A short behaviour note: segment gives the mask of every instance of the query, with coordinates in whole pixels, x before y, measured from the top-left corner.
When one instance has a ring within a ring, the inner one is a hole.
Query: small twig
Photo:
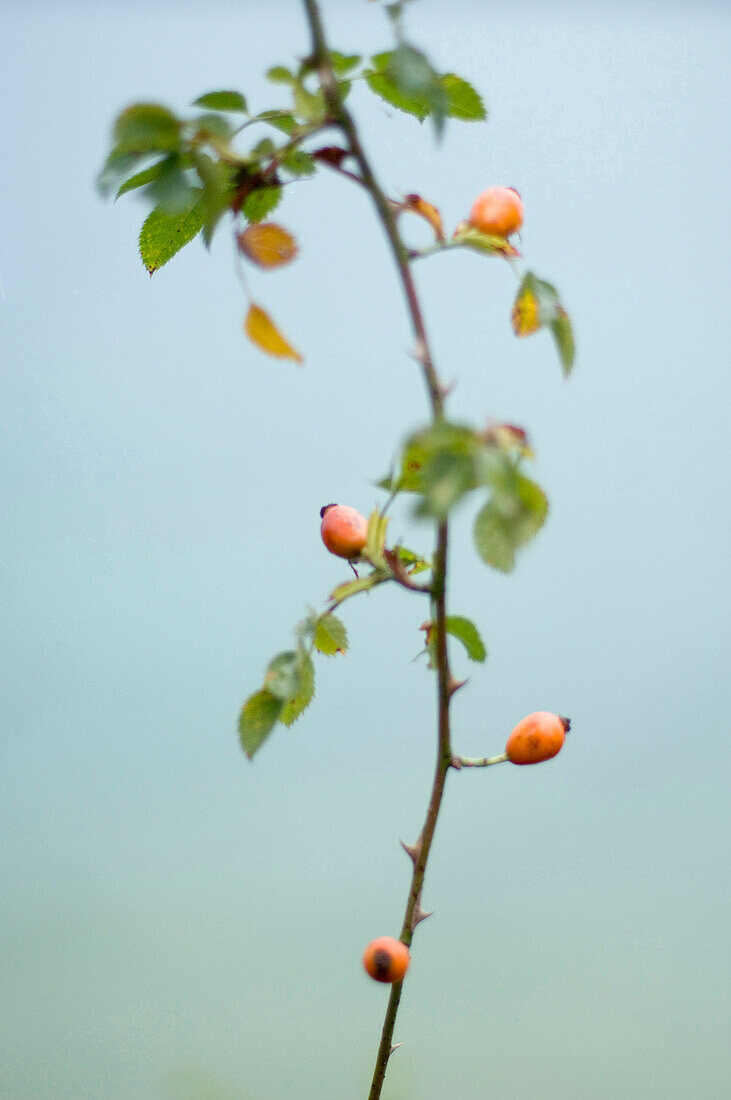
[[[454,756],[451,761],[451,767],[457,770],[467,767],[474,767],[478,768],[485,767],[505,762],[509,759],[506,753],[502,753],[493,757],[473,758]]]

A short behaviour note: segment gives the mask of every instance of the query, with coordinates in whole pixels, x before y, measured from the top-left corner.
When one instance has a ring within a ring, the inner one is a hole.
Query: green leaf
[[[314,638],[315,648],[321,653],[328,656],[346,652],[348,647],[348,641],[346,628],[342,621],[331,613],[320,618],[315,629]]]
[[[202,234],[205,245],[209,248],[216,229],[225,212],[230,208],[234,198],[236,182],[236,169],[196,149],[193,154],[194,164],[202,185],[201,203],[204,211],[204,221]]]
[[[445,451],[431,455],[427,460],[422,471],[423,489],[424,496],[417,506],[417,514],[423,516],[431,516],[437,519],[443,519],[462,496],[475,487],[474,470],[474,461],[471,455],[450,453]]]
[[[507,258],[516,258],[520,256],[519,251],[505,238],[484,233],[463,221],[457,228],[453,237],[453,242],[467,248],[493,255],[500,255]]]
[[[174,153],[167,157],[160,171],[154,180],[150,182],[146,188],[146,197],[161,210],[167,213],[178,213],[190,208],[198,199],[200,191],[191,185],[184,172],[181,159],[178,154]]]
[[[265,75],[270,82],[277,83],[287,84],[291,85],[295,83],[296,79],[291,71],[284,66],[273,66],[268,69]]]
[[[255,189],[245,199],[242,206],[242,213],[249,222],[258,223],[274,210],[281,200],[283,192],[281,186],[268,186]]]
[[[360,592],[368,590],[389,579],[389,575],[378,570],[374,571],[366,575],[341,584],[336,587],[331,594],[330,599],[340,602]]]
[[[145,186],[157,178],[166,163],[167,158],[157,162],[148,168],[132,176],[119,187],[115,196],[115,201],[122,195],[131,191]]]
[[[477,628],[471,620],[460,616],[446,616],[446,631],[463,643],[469,659],[481,663],[485,661],[487,654],[484,644]]]
[[[447,73],[440,78],[448,100],[448,112],[449,116],[465,121],[481,121],[487,119],[487,113],[482,99],[476,89],[465,80],[453,73]]]
[[[387,569],[383,553],[387,528],[389,521],[388,517],[382,515],[378,510],[373,510],[369,517],[366,542],[363,552],[364,556],[369,560],[371,564],[380,569]]]
[[[372,91],[397,108],[413,115],[421,121],[428,116],[432,118],[437,136],[441,134],[449,109],[449,97],[441,77],[435,71],[424,54],[413,46],[403,43],[392,52],[376,55],[372,58],[377,71],[366,75],[367,82]]]
[[[292,114],[284,111],[275,110],[271,110],[260,113],[256,118],[260,120],[268,123],[289,136],[297,126],[296,120]]]
[[[242,708],[239,718],[238,726],[241,745],[247,755],[251,759],[267,738],[276,723],[284,705],[281,700],[266,690],[260,690],[249,697]]]
[[[397,545],[394,549],[394,551],[401,563],[408,569],[409,575],[414,576],[431,568],[431,562],[421,557],[409,549],[401,545]]]
[[[220,114],[212,113],[205,113],[193,119],[192,124],[195,130],[195,137],[199,140],[216,139],[227,143],[234,136],[234,127],[229,119]]]
[[[107,157],[102,168],[97,176],[96,185],[101,196],[106,198],[114,188],[118,186],[120,181],[130,173],[134,168],[138,166],[141,160],[147,160],[151,155],[149,151],[131,152],[115,146]]]
[[[564,376],[571,374],[575,356],[575,347],[572,326],[568,315],[561,302],[556,287],[544,280],[539,279],[530,271],[525,274],[518,290],[511,312],[512,327],[516,335],[521,337],[530,335],[545,325],[550,327],[559,354]]]
[[[347,55],[335,50],[330,50],[329,55],[330,63],[336,75],[341,76],[350,71],[358,65],[361,60],[361,56],[357,54],[351,54]]]
[[[285,704],[279,716],[279,721],[289,728],[304,711],[313,699],[315,687],[315,674],[314,665],[310,656],[305,650],[299,650],[299,678],[297,692]]]
[[[113,137],[119,151],[140,152],[172,151],[178,148],[180,140],[180,122],[168,109],[157,104],[139,103],[126,108],[117,118],[114,125]]]
[[[575,356],[575,344],[571,321],[563,307],[559,306],[557,310],[557,315],[550,325],[552,333],[559,355],[565,378],[569,376],[573,368]]]
[[[298,176],[306,176],[315,173],[315,163],[313,159],[307,152],[297,149],[293,149],[284,155],[282,162],[283,167],[293,175]]]
[[[470,428],[455,424],[442,422],[412,435],[405,446],[402,457],[401,472],[397,482],[399,489],[420,493],[424,497],[417,507],[417,514],[443,518],[449,510],[464,494],[478,485],[482,445],[479,436]]]
[[[247,101],[240,92],[224,90],[206,93],[195,100],[193,106],[219,111],[227,111],[247,113]]]
[[[473,531],[475,544],[480,557],[488,564],[503,572],[510,572],[514,568],[516,551],[538,532],[545,521],[548,510],[548,500],[538,485],[516,471],[512,486],[495,492],[476,517]]]
[[[310,92],[300,84],[296,84],[293,90],[294,104],[296,113],[304,120],[309,123],[321,123],[327,114],[323,91],[314,93]]]
[[[270,661],[264,679],[264,689],[285,703],[296,694],[299,687],[299,655],[297,651],[287,651],[278,654]]]
[[[139,245],[140,256],[148,272],[152,274],[165,264],[200,232],[204,221],[204,211],[200,201],[196,201],[189,207],[176,213],[169,213],[157,207],[151,211],[144,223],[140,232]],[[197,196],[201,196],[198,189]]]

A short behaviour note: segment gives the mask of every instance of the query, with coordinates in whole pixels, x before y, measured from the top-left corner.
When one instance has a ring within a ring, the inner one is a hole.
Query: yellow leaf
[[[288,263],[294,259],[298,252],[298,246],[293,236],[276,223],[261,223],[251,225],[237,236],[240,250],[251,260],[259,266],[265,268],[272,268]]]
[[[542,323],[540,313],[539,303],[536,295],[530,287],[523,287],[516,298],[511,313],[511,318],[513,330],[516,336],[523,337],[533,334],[540,328]]]
[[[299,363],[304,360],[298,351],[292,347],[280,332],[268,314],[259,306],[252,304],[249,309],[245,320],[244,329],[246,334],[253,343],[266,353],[275,357],[292,359]]]
[[[445,238],[442,223],[440,212],[435,206],[425,200],[417,194],[410,194],[405,196],[402,209],[411,211],[417,214],[423,218],[432,226],[438,241],[443,242]]]
[[[515,259],[520,257],[520,253],[507,239],[483,233],[472,226],[467,221],[463,221],[458,224],[452,238],[453,242],[488,254],[500,255],[508,259]]]

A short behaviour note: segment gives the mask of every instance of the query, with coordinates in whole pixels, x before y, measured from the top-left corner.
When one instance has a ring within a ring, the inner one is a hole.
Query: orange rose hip
[[[366,543],[368,527],[368,521],[355,509],[346,505],[328,504],[321,509],[321,535],[323,543],[330,552],[337,556],[348,559],[354,559],[359,556]]]
[[[523,223],[523,204],[520,195],[512,188],[498,186],[489,188],[480,194],[473,204],[469,219],[470,225],[486,234],[507,238],[520,229]]]
[[[511,762],[520,765],[534,764],[551,758],[557,754],[563,746],[566,734],[570,728],[570,720],[549,712],[535,712],[522,719],[514,728],[506,743],[506,755]]]
[[[410,960],[410,954],[408,948],[402,941],[387,936],[378,938],[370,942],[366,948],[363,957],[363,964],[366,971],[374,980],[384,983],[400,982],[404,977],[409,966]]]

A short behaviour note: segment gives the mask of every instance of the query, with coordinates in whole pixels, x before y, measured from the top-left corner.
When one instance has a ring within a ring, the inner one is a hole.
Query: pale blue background
[[[92,187],[114,113],[133,98],[161,99],[179,110],[211,87],[241,87],[257,110],[278,101],[261,72],[308,50],[299,3],[5,3],[0,6],[0,256],[2,559],[2,1044],[0,1093],[5,1100],[348,1100],[365,1096],[387,992],[363,977],[359,954],[372,936],[399,931],[410,870],[397,838],[415,839],[423,817],[433,759],[433,686],[416,653],[426,606],[402,592],[380,591],[345,610],[353,648],[347,659],[319,660],[317,702],[291,731],[279,730],[251,766],[236,745],[235,714],[309,602],[318,606],[347,571],[321,549],[318,508],[331,499],[369,510],[398,440],[427,416],[399,289],[366,197],[331,174],[292,187],[276,217],[299,237],[302,255],[288,271],[251,274],[255,294],[307,356],[304,368],[263,358],[241,336],[244,301],[225,231],[209,257],[197,242],[150,281],[135,255],[141,203],[101,204]],[[436,915],[418,930],[387,1096],[392,1100],[681,1100],[731,1095],[727,1033],[728,623],[723,552],[728,520],[728,184],[726,139],[729,21],[720,4],[421,3],[408,10],[410,33],[442,69],[455,69],[481,88],[492,112],[488,126],[450,124],[445,142],[358,90],[351,98],[383,182],[394,194],[417,191],[439,206],[451,231],[484,186],[507,182],[522,191],[527,213],[522,245],[530,265],[559,286],[575,319],[580,353],[574,380],[563,383],[548,336],[516,342],[507,319],[516,283],[500,261],[459,253],[427,261],[417,272],[441,373],[459,383],[449,405],[455,418],[511,420],[530,428],[553,510],[547,527],[508,579],[484,569],[470,547],[471,502],[454,523],[451,609],[476,619],[492,652],[487,666],[470,668],[455,651],[455,670],[472,678],[454,704],[455,746],[465,755],[498,752],[514,722],[536,708],[571,714],[575,729],[561,757],[543,767],[452,775],[423,898]],[[390,33],[377,4],[330,0],[325,9],[332,43],[344,50],[387,48]],[[391,530],[427,551],[431,534],[397,507]],[[427,242],[430,232],[414,218],[412,240]]]

